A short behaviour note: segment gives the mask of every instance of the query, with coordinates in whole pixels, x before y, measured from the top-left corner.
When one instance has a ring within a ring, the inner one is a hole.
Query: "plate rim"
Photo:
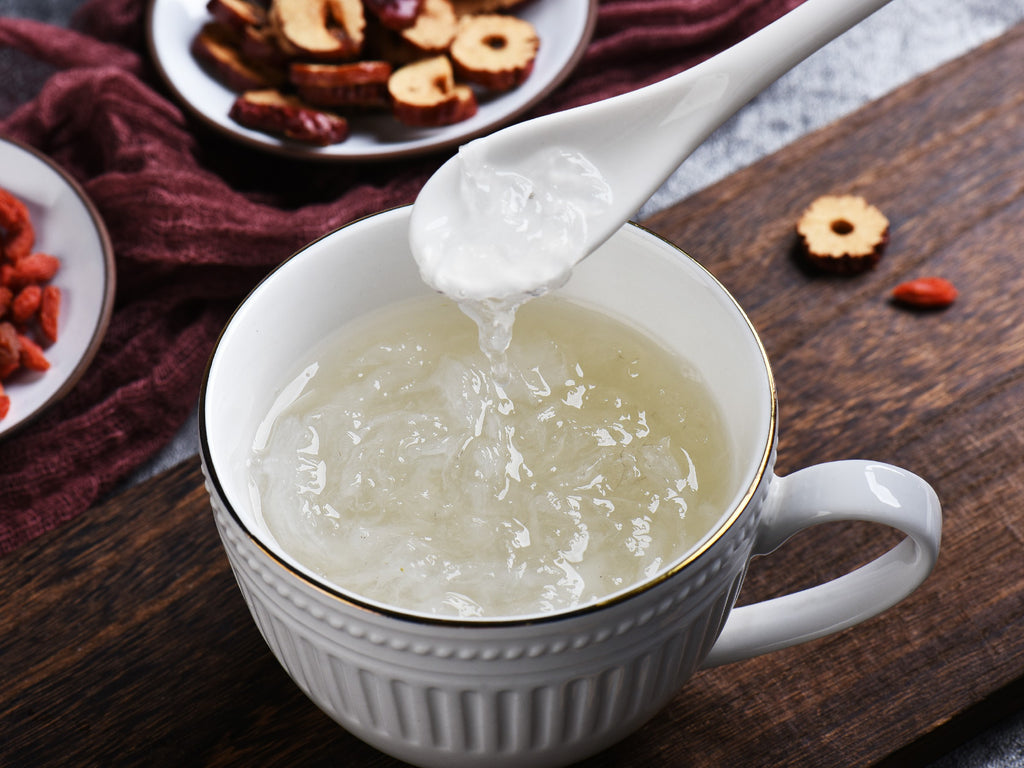
[[[154,29],[154,16],[157,3],[180,0],[146,0],[144,31],[149,57],[163,84],[186,111],[218,135],[260,151],[275,155],[310,161],[334,163],[350,163],[390,161],[424,156],[450,149],[486,134],[501,126],[509,124],[534,107],[560,85],[576,67],[584,55],[596,28],[600,0],[581,0],[585,5],[583,30],[572,52],[565,62],[533,96],[511,111],[503,113],[477,128],[429,143],[411,147],[354,153],[315,151],[322,148],[304,146],[297,143],[279,141],[271,143],[228,128],[207,114],[178,88],[158,53]],[[542,0],[527,0],[534,3]]]
[[[11,415],[0,420],[0,440],[7,438],[22,430],[69,393],[84,375],[98,352],[111,321],[116,290],[116,265],[111,238],[96,205],[78,182],[51,157],[23,141],[7,135],[0,135],[0,142],[30,155],[50,168],[70,190],[83,207],[91,221],[102,251],[102,300],[99,306],[98,316],[87,345],[59,386],[43,401],[30,411],[13,421]]]

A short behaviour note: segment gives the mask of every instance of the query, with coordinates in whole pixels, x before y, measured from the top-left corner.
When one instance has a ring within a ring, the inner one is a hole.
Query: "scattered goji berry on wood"
[[[948,307],[958,298],[958,291],[951,281],[938,277],[923,277],[904,282],[897,286],[893,291],[892,295],[894,300],[909,307],[927,309],[935,309]]]

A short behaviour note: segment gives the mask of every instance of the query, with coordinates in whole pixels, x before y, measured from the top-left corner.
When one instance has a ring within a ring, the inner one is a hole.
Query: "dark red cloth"
[[[0,441],[0,554],[8,552],[81,513],[115,487],[170,440],[196,405],[202,372],[218,332],[239,300],[268,270],[304,244],[355,218],[410,201],[444,156],[369,165],[321,165],[278,158],[235,145],[185,116],[158,78],[145,46],[145,0],[89,0],[78,11],[69,30],[18,19],[0,19],[0,50],[46,70],[37,94],[0,119],[0,133],[38,148],[70,172],[95,203],[108,228],[115,251],[118,286],[113,318],[97,357],[79,384],[29,428]],[[799,3],[794,0],[602,0],[593,40],[576,72],[534,111],[534,115],[590,102],[664,78],[736,42]]]

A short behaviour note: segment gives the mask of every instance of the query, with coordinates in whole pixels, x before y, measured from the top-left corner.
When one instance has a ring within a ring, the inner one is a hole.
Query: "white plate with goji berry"
[[[190,112],[215,130],[252,147],[292,157],[348,161],[397,159],[454,147],[512,121],[538,103],[569,75],[593,35],[598,0],[272,0],[150,0],[146,22],[150,52],[168,87]]]
[[[108,234],[97,212],[79,185],[50,159],[20,142],[0,138],[0,388],[0,437],[12,433],[71,390],[94,358],[112,312],[115,277],[113,256]]]

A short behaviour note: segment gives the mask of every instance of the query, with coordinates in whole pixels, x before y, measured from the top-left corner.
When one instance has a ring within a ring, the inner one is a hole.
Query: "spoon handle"
[[[645,96],[654,102],[674,97],[677,104],[694,100],[694,91],[705,96],[713,93],[717,101],[714,109],[703,110],[702,116],[689,118],[694,134],[700,136],[698,143],[751,99],[800,62],[886,4],[890,0],[807,0],[770,24],[726,50],[686,71],[636,92],[651,91]],[[691,146],[684,146],[682,159],[692,151]]]
[[[616,193],[615,213],[622,211],[626,218],[638,209],[704,140],[751,99],[817,49],[842,34],[890,0],[808,0],[737,44],[681,73],[647,86],[564,112],[514,125],[478,141],[486,143],[488,161],[507,168],[522,167],[539,145],[567,144],[591,160]],[[623,221],[611,216],[592,233],[595,246],[607,238]]]
[[[590,132],[585,149],[593,157],[609,158],[621,168],[601,167],[602,172],[614,179],[629,177],[635,180],[634,189],[617,187],[617,194],[632,193],[632,209],[636,211],[709,135],[757,94],[811,54],[886,4],[889,0],[807,0],[799,6],[734,46],[672,77],[637,90],[590,105],[595,111],[587,120],[588,125],[617,125],[616,131]],[[634,152],[628,143],[628,136],[642,136],[644,145]],[[611,142],[620,142],[621,152],[610,152]]]

